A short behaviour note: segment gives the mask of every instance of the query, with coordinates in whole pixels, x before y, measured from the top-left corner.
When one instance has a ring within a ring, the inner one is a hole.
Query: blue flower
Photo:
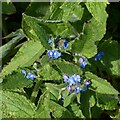
[[[49,45],[51,42],[52,44],[52,39],[50,37],[48,40]]]
[[[64,47],[62,48],[67,49],[68,47],[68,41],[65,40],[64,43]]]
[[[88,80],[87,79],[85,85],[88,86],[92,83]]]
[[[74,82],[77,83],[75,82],[80,82],[81,79],[79,75],[74,74],[72,77],[74,78]]]
[[[85,87],[81,90],[84,92],[88,89],[87,86],[83,86]]]
[[[79,87],[77,86],[76,86],[75,87],[74,92],[79,93],[81,93],[79,92],[83,90]]]
[[[69,84],[67,87],[68,92],[70,92],[71,88],[71,86]]]
[[[25,78],[33,80],[36,78],[36,75],[35,75],[31,73],[29,73],[27,74],[26,70],[22,70],[22,74],[23,73]]]
[[[63,78],[65,83],[68,82],[68,76],[65,74],[63,74]]]
[[[104,52],[100,52],[94,56],[94,60],[96,61],[101,59],[104,55]]]
[[[81,68],[85,68],[88,63],[85,61],[83,61],[80,65]]]
[[[69,82],[69,84],[70,86],[75,84],[75,81],[73,76],[70,76],[68,80]]]
[[[86,60],[82,58],[79,58],[80,67],[83,68],[85,68],[87,64],[88,64]]]
[[[22,72],[24,75],[25,78],[27,73],[26,70],[22,70]]]
[[[34,80],[36,77],[34,74],[30,73],[28,73],[26,77],[28,79]]]
[[[61,56],[61,53],[55,50],[48,50],[47,53],[50,59],[51,58],[56,59]]]

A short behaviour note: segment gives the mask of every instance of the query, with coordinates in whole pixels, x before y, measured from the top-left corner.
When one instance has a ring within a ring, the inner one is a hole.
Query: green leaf
[[[72,118],[72,115],[68,110],[57,103],[56,103],[53,101],[47,100],[50,110],[51,108],[52,114],[55,118]]]
[[[63,73],[68,75],[79,74],[81,75],[82,74],[82,70],[80,69],[81,68],[69,62],[62,60],[56,60],[58,61],[54,61],[55,65],[59,68],[62,74],[63,74]]]
[[[2,89],[10,89],[10,90],[23,88],[24,87],[30,87],[33,83],[33,81],[29,79],[24,78],[24,76],[22,72],[16,72],[11,75],[6,76],[3,80],[3,84],[2,82],[0,85],[2,85]]]
[[[81,109],[79,108],[81,107],[76,104],[72,104],[70,105],[72,110],[76,117],[81,118],[85,118],[85,116],[83,114]]]
[[[119,53],[120,49],[120,44],[117,42],[112,40],[108,40],[104,42],[99,46],[99,50],[104,52],[104,55],[101,61],[106,69],[108,70],[109,74],[113,75],[118,76],[120,77],[120,71],[119,73],[120,69],[120,51]]]
[[[73,101],[75,97],[75,93],[73,93],[65,97],[63,103],[64,101],[63,106],[66,107]]]
[[[107,94],[118,94],[118,91],[117,90],[113,88],[113,85],[112,87],[108,81],[107,83],[107,80],[101,78],[89,72],[86,72],[85,75],[87,78],[88,79],[90,79],[91,83],[92,81],[91,85],[94,89],[94,91],[98,92],[96,93]]]
[[[55,85],[50,83],[46,83],[45,86],[46,84],[46,89],[52,94],[56,97],[56,100],[59,96],[60,89],[56,86]]]
[[[60,80],[62,78],[58,71],[53,68],[55,67],[53,67],[49,64],[45,64],[41,69],[39,73],[38,72],[39,76],[40,74],[41,80]]]
[[[115,110],[117,108],[118,100],[118,96],[116,95],[102,94],[97,94],[98,102],[98,106],[102,108],[102,109],[109,110]]]
[[[72,52],[75,53],[82,53],[82,55],[87,57],[90,58],[94,56],[96,53],[97,55],[97,48],[95,44],[96,41],[100,41],[103,37],[106,31],[106,25],[104,25],[100,23],[93,18],[89,21],[89,22],[84,25],[83,36],[82,34],[78,40],[77,38],[73,44]]]
[[[2,2],[2,14],[5,14],[10,15],[15,13],[16,12],[16,8],[15,7],[12,3],[13,2],[6,3],[8,2]]]
[[[48,2],[40,2],[42,3],[35,2],[31,2],[27,8],[25,12],[25,14],[30,15],[28,16],[40,17],[38,18],[43,17],[46,15],[48,10],[49,10],[49,6],[50,6]]]
[[[2,97],[0,97],[0,102],[2,102],[2,114],[3,116],[1,117],[6,118],[32,118],[35,112],[35,108],[34,104],[33,104],[23,96],[16,93],[6,91],[0,91],[1,92],[2,92]]]
[[[9,42],[4,45],[0,47],[0,62],[2,60],[2,58],[4,58],[8,53],[10,53],[10,52],[15,46],[19,41],[23,39],[25,36],[23,33],[22,29],[18,29],[16,32],[13,32],[4,38],[12,38]],[[13,38],[12,37],[13,37]]]
[[[17,53],[8,65],[3,68],[2,73],[3,77],[4,77],[9,74],[10,74],[14,71],[18,69],[19,67],[23,67],[30,66],[32,63],[33,65],[33,62],[41,56],[45,50],[44,48],[39,41],[27,41],[19,50]]]
[[[41,20],[34,17],[26,16],[28,15],[23,14],[22,25],[23,30],[28,37],[28,38],[33,39],[36,41],[40,41],[43,46],[47,49],[50,49],[50,45],[48,43],[49,36],[47,32],[44,28],[42,28],[44,27],[39,24],[41,21]]]
[[[91,108],[95,103],[95,101],[90,99],[93,99],[94,95],[94,92],[93,92],[89,90],[86,91],[82,93],[80,98],[81,104],[81,108],[83,115],[87,118],[91,118]]]
[[[106,20],[106,19],[108,16],[106,10],[107,2],[86,2],[85,4],[88,10],[96,20],[102,24],[105,24]]]

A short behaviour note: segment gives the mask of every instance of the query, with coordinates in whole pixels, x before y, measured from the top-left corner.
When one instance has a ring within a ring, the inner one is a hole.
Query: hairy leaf
[[[2,97],[0,97],[0,102],[2,102],[2,114],[3,116],[1,117],[6,118],[32,118],[34,114],[35,110],[35,108],[34,104],[33,104],[23,96],[16,93],[6,91],[0,91],[1,92],[2,92]]]
[[[118,94],[118,91],[112,87],[113,86],[109,84],[111,83],[107,82],[107,80],[101,78],[89,72],[86,72],[85,77],[86,75],[87,79],[90,79],[91,83],[92,81],[91,85],[97,93],[106,94]]]
[[[61,78],[61,76],[57,70],[56,70],[51,66],[49,65],[51,64],[45,64],[41,69],[39,73],[39,74],[41,78],[41,80],[60,80]]]
[[[17,53],[8,65],[3,68],[2,73],[3,77],[6,75],[10,74],[14,71],[18,69],[20,67],[24,67],[29,66],[37,59],[42,55],[45,49],[44,48],[39,41],[27,41],[19,50]]]
[[[10,51],[12,50],[19,41],[22,40],[25,36],[22,30],[22,29],[18,29],[16,32],[13,32],[4,38],[12,38],[8,43],[6,43],[6,44],[0,47],[0,62],[2,60],[2,58],[4,58],[8,53],[10,53]],[[12,37],[13,37],[13,38]]]
[[[60,70],[62,74],[72,75],[75,74],[80,74],[81,75],[82,74],[82,70],[77,66],[71,63],[61,60],[56,60],[58,61],[54,61],[54,62],[56,65]]]
[[[33,81],[29,79],[24,78],[24,77],[23,73],[19,72],[16,72],[12,74],[7,76],[3,79],[3,83],[0,84],[1,86],[2,84],[2,89],[9,89],[7,90],[11,89],[10,90],[23,88],[24,87],[30,87],[33,83]]]

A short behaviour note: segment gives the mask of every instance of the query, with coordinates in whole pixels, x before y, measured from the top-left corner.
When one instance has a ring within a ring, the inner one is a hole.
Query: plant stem
[[[30,100],[35,103],[36,98],[39,90],[40,85],[40,81],[37,81],[34,87],[33,91],[31,95]]]

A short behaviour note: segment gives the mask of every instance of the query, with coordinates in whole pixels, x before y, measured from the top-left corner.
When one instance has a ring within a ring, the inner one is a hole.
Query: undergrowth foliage
[[[100,2],[102,3],[94,2],[87,2],[83,3],[77,2],[51,2],[49,3],[29,3],[29,5],[25,11],[22,15],[22,28],[21,28],[5,37],[5,39],[11,39],[6,44],[0,47],[0,53],[2,56],[0,60],[5,59],[10,54],[11,50],[16,51],[12,58],[9,58],[9,62],[3,63],[2,75],[2,79],[0,85],[2,88],[1,92],[2,96],[0,100],[2,103],[2,118],[100,118],[104,115],[112,118],[116,118],[120,116],[119,111],[119,90],[116,86],[117,83],[115,82],[120,76],[118,64],[120,63],[120,53],[118,53],[120,46],[118,42],[114,40],[110,39],[104,39],[104,35],[106,34],[106,24],[108,16],[107,11],[106,13],[107,2]],[[8,6],[11,10],[11,15],[15,9],[12,3],[9,3]],[[27,40],[21,41],[26,38]]]

